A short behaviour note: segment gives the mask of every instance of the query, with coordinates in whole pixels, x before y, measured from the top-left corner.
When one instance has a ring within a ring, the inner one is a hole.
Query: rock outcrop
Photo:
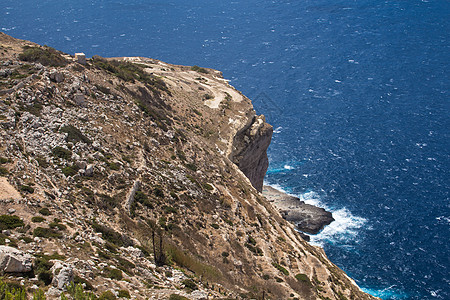
[[[32,259],[31,255],[30,255],[12,247],[6,246],[0,246],[0,274],[9,273],[24,273],[32,271]]]
[[[280,212],[284,219],[296,225],[297,229],[306,233],[313,234],[317,234],[325,226],[330,224],[334,219],[331,212],[329,212],[324,209],[306,203],[298,198],[279,191],[269,186],[264,186],[262,193]]]
[[[265,122],[265,118],[262,114],[261,116],[255,116],[250,124],[237,132],[233,140],[233,149],[229,159],[234,162],[250,181],[253,186],[260,192],[262,191],[264,178],[269,164],[267,154],[267,150],[271,141],[273,131],[273,127]]]

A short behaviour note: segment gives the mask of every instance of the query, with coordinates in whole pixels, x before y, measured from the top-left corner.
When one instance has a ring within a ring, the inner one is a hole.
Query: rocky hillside
[[[249,100],[226,82],[218,71],[196,67],[171,65],[153,59],[130,57],[111,59],[95,57],[84,62],[50,48],[0,34],[0,194],[0,262],[0,272],[5,273],[3,286],[21,287],[30,295],[37,290],[45,291],[47,299],[58,298],[61,293],[71,297],[66,290],[68,284],[74,281],[104,300],[119,297],[138,299],[211,299],[373,299],[364,293],[338,268],[328,260],[322,249],[309,245],[262,195],[262,181],[268,165],[266,150],[270,142],[272,129],[261,116],[257,116]]]

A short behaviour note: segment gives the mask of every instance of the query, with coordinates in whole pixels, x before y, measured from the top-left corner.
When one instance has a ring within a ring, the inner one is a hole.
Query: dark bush
[[[169,300],[188,300],[190,299],[183,296],[176,294],[172,294],[169,296]]]
[[[90,282],[83,278],[75,274],[73,282],[76,284],[82,284],[86,290],[94,290],[94,288],[92,284]]]
[[[121,298],[125,298],[129,299],[131,298],[130,294],[128,290],[119,290],[118,293],[118,297]]]
[[[78,142],[82,142],[87,144],[91,144],[92,143],[90,139],[85,136],[80,130],[75,127],[71,125],[69,125],[61,128],[60,131],[68,134],[66,138],[66,141],[69,142],[74,142],[74,143]]]
[[[21,191],[32,194],[33,192],[34,194],[34,188],[30,186],[26,185],[21,185],[20,188]]]
[[[39,211],[40,214],[46,216],[48,216],[52,214],[48,208],[44,207],[45,208],[41,208]]]
[[[191,279],[186,279],[182,281],[182,283],[185,287],[186,289],[190,290],[194,290],[198,289],[197,284]]]
[[[118,280],[122,280],[123,278],[122,271],[119,269],[110,269],[107,276],[112,279]]]
[[[274,262],[274,263],[271,264],[276,268],[282,273],[287,276],[289,275],[289,272],[284,267],[279,264]]]
[[[188,163],[190,164],[186,164],[186,167],[191,170],[195,172],[196,170],[197,172],[197,166],[194,164]]]
[[[57,222],[53,222],[49,224],[49,227],[52,229],[62,230],[66,230],[68,228],[65,225]]]
[[[117,299],[115,295],[110,291],[106,291],[102,293],[98,299],[101,300],[115,300]]]
[[[59,146],[56,146],[52,151],[53,156],[64,159],[69,160],[70,160],[72,156],[72,152],[69,150]]]
[[[35,223],[40,223],[46,220],[44,219],[46,218],[44,218],[40,216],[36,216],[32,217],[31,221]]]
[[[153,192],[155,196],[160,198],[164,197],[164,193],[162,189],[158,187],[156,187]]]
[[[299,274],[295,275],[295,277],[298,281],[308,283],[310,283],[310,280],[306,274]]]
[[[67,60],[62,57],[60,53],[54,49],[50,47],[45,47],[41,48],[39,47],[35,47],[25,46],[23,53],[19,54],[19,59],[24,61],[41,63],[43,65],[56,67],[61,66],[65,66],[68,64]]]
[[[9,172],[5,167],[1,167],[0,165],[0,175],[5,175],[9,174]]]
[[[22,219],[19,217],[15,215],[0,215],[0,230],[11,229],[17,228],[18,227],[22,227],[25,225]]]
[[[67,166],[62,168],[62,173],[66,176],[73,176],[77,174],[78,173],[78,169],[79,169],[77,166],[73,165],[71,166]]]
[[[191,67],[191,70],[201,73],[206,74],[208,74],[208,71],[204,68],[200,67],[196,65],[195,65]]]
[[[53,277],[52,273],[53,272],[45,270],[47,271],[43,271],[39,273],[38,274],[38,279],[44,283],[46,285],[47,285],[51,284]]]
[[[62,234],[58,232],[53,229],[49,228],[38,227],[33,230],[33,235],[37,237],[52,238],[61,238],[62,236]]]

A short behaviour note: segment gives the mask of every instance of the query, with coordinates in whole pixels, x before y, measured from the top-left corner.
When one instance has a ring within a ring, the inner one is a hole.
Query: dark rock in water
[[[295,224],[298,230],[311,234],[316,234],[322,230],[324,226],[329,225],[334,219],[331,213],[322,208],[321,208],[305,203],[298,198],[279,191],[269,186],[264,186],[262,192],[268,201],[272,202],[274,206],[278,208],[283,218],[292,223]]]
[[[300,236],[306,241],[309,242],[310,240],[310,236],[302,232],[299,232]]]

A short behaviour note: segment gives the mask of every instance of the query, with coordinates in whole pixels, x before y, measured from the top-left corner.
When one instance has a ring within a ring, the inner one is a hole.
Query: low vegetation
[[[0,230],[13,229],[18,227],[22,227],[25,225],[23,220],[19,217],[15,215],[0,215]]]
[[[210,73],[204,68],[200,67],[196,65],[195,65],[191,67],[191,70],[194,71],[205,74],[206,74]]]
[[[62,55],[56,50],[50,47],[35,47],[25,46],[23,52],[19,55],[19,59],[25,61],[30,62],[34,62],[39,63],[45,66],[53,66],[51,67],[66,66],[68,63],[68,61],[62,57]]]

